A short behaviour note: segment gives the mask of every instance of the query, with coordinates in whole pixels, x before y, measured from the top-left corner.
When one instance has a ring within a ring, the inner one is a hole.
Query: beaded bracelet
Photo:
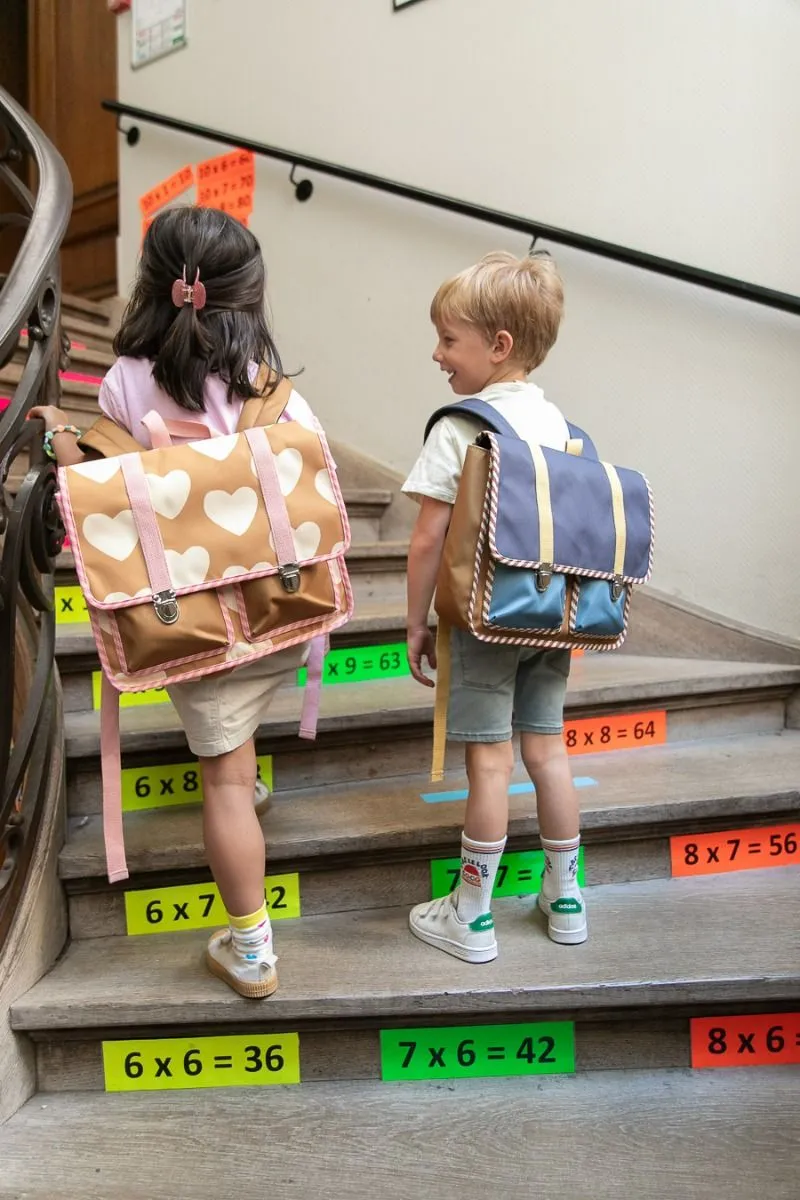
[[[43,446],[44,452],[49,459],[55,461],[57,456],[53,449],[52,444],[54,436],[60,433],[69,432],[75,435],[78,440],[82,435],[82,431],[71,424],[61,424],[46,432],[43,439]]]

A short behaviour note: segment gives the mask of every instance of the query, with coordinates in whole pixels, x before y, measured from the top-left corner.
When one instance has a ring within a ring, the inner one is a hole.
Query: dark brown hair
[[[283,377],[282,364],[268,326],[265,296],[266,273],[259,242],[243,224],[221,211],[197,207],[179,207],[159,213],[145,234],[136,280],[113,345],[115,355],[153,360],[153,378],[179,406],[190,411],[204,411],[204,386],[208,374],[217,374],[228,386],[228,400],[259,395],[250,377],[253,364],[269,363],[274,373],[267,391],[271,393]],[[206,306],[197,311],[189,304],[176,308],[171,295],[174,281],[181,278],[185,269],[187,282],[193,283],[197,272],[206,289]]]

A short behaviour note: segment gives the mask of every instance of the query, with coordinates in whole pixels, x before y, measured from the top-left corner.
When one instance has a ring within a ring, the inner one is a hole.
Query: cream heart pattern
[[[320,526],[313,522],[309,521],[300,524],[297,528],[292,530],[296,560],[300,562],[313,557],[319,546],[322,534]],[[270,544],[274,551],[274,541],[272,533],[270,533]]]
[[[233,493],[217,490],[208,492],[204,499],[203,506],[206,514],[212,522],[236,536],[241,536],[250,528],[258,508],[258,498],[254,489],[247,487],[241,487]]]
[[[337,501],[333,491],[330,475],[327,469],[323,469],[318,471],[315,477],[315,489],[320,496],[331,504],[336,505]]]
[[[239,576],[252,573],[263,570],[274,569],[274,564],[266,562],[257,562],[249,571],[245,568],[237,565],[226,568],[223,572],[222,578],[227,579],[235,576]]]
[[[152,595],[151,588],[144,588],[139,590],[132,596],[123,592],[112,592],[106,595],[103,602],[107,604],[121,602]]]
[[[208,551],[202,546],[192,546],[182,553],[172,550],[166,550],[165,555],[173,588],[177,589],[197,585],[203,583],[207,576],[210,563],[210,557]]]
[[[91,514],[85,518],[82,529],[84,537],[89,544],[107,556],[121,562],[128,558],[138,543],[139,537],[132,511],[123,510],[113,518],[101,513]]]
[[[99,484],[108,482],[120,469],[119,459],[109,458],[91,461],[74,465],[69,469]]]
[[[288,496],[295,488],[300,478],[303,468],[303,456],[296,448],[287,447],[274,457],[281,491],[283,496]]]
[[[191,449],[209,458],[219,461],[223,461],[229,457],[237,444],[238,436],[234,434],[212,438],[201,441],[191,443]]]
[[[188,473],[182,470],[173,470],[163,477],[146,472],[146,478],[152,504],[156,513],[168,519],[174,519],[181,513],[188,499],[191,488],[191,479]]]

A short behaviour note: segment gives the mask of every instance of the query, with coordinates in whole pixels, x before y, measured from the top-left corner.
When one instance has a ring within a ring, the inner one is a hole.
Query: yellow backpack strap
[[[260,394],[245,401],[237,427],[238,432],[253,428],[276,424],[287,405],[293,389],[291,381],[284,377],[269,395]],[[266,389],[272,377],[271,369],[264,363],[257,374],[256,386],[261,394]]]
[[[451,674],[451,664],[450,627],[440,616],[438,625],[436,646],[437,672],[435,696],[431,782],[440,782],[444,779],[445,758],[447,734],[447,714],[450,690]]]
[[[582,438],[570,438],[565,445],[566,453],[577,456],[581,456],[583,453],[584,442]]]
[[[104,457],[114,457],[125,453],[141,451],[142,447],[133,437],[108,417],[100,416],[87,431],[83,433],[78,443],[80,449],[87,451],[92,451]]]

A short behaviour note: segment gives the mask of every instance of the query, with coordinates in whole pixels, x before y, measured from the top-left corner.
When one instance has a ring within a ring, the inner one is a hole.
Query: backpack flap
[[[330,632],[350,618],[353,603],[343,557],[351,539],[346,512],[324,435],[292,420],[231,435],[83,463],[60,469],[60,502],[103,666],[116,689],[131,691],[197,677]]]
[[[486,569],[480,607],[485,628],[524,635],[540,634],[565,639],[564,644],[582,644],[611,648],[624,638],[631,586],[646,582],[652,571],[653,535],[653,505],[648,481],[638,472],[546,447],[531,447],[520,439],[484,433],[478,442],[490,452],[484,528]]]

